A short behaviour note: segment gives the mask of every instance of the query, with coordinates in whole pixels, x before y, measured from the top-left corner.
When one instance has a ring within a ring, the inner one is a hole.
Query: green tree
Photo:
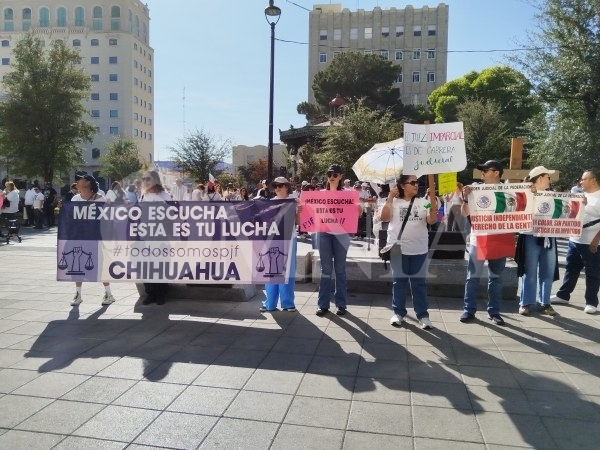
[[[135,142],[131,138],[119,136],[106,145],[106,154],[101,158],[102,166],[100,170],[100,176],[108,178],[114,181],[122,181],[125,177],[133,175],[146,167],[140,158],[138,148]]]
[[[186,173],[188,177],[201,180],[209,180],[209,173],[216,177],[219,173],[216,168],[219,163],[223,161],[226,155],[231,153],[231,145],[229,141],[225,141],[219,142],[213,137],[202,130],[196,130],[178,141],[175,147],[169,147],[173,155],[173,160],[177,168]]]
[[[32,177],[40,175],[47,181],[52,181],[56,170],[70,170],[83,162],[80,144],[91,140],[96,130],[84,118],[90,116],[81,102],[89,97],[90,81],[79,65],[79,53],[68,48],[62,40],[54,40],[50,49],[45,49],[41,40],[29,33],[15,45],[13,70],[5,75],[3,82],[6,90],[6,96],[0,105],[0,119],[4,152],[12,155],[13,171]]]

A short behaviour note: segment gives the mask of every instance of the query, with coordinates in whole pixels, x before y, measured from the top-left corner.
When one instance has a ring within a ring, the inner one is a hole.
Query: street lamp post
[[[271,42],[270,65],[270,85],[269,108],[268,151],[267,161],[268,165],[267,170],[267,176],[269,184],[273,179],[273,121],[274,99],[274,73],[275,39],[275,27],[281,16],[281,9],[274,5],[274,0],[270,0],[269,5],[265,10],[265,17],[271,28]]]

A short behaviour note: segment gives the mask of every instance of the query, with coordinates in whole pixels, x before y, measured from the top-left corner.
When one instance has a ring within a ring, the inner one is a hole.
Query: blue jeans
[[[566,300],[570,300],[570,296],[574,289],[582,269],[585,268],[585,279],[586,285],[584,297],[587,305],[598,307],[598,294],[600,286],[600,253],[590,253],[588,244],[580,244],[569,241],[568,246],[566,260],[566,267],[563,282],[556,295],[560,298]]]
[[[335,283],[334,302],[337,308],[347,308],[346,292],[347,288],[346,267],[346,262],[347,254],[350,243],[350,238],[348,234],[333,234],[321,232],[317,234],[317,246],[320,254],[321,270],[321,275],[318,293],[318,308],[323,309],[329,309],[330,305],[330,294],[332,273],[335,271]]]
[[[290,276],[287,283],[273,284],[265,284],[266,299],[263,303],[263,307],[269,311],[276,309],[278,300],[279,298],[282,309],[295,308],[295,296],[294,292],[295,286],[296,264],[297,244],[297,238],[294,236],[292,240],[291,255],[289,255],[287,260],[290,265]]]
[[[556,240],[551,237],[551,248],[544,248],[544,246],[538,244],[538,237],[531,235],[524,235],[525,243],[524,249],[525,251],[525,271],[522,277],[522,285],[519,305],[536,305],[536,292],[539,286],[538,300],[542,305],[550,305],[550,299],[552,286],[556,264]]]
[[[475,246],[469,246],[469,254],[467,278],[465,284],[464,311],[473,314],[477,311],[477,305],[476,301],[480,283],[483,274],[484,260],[478,260],[476,257],[477,250]],[[506,264],[506,258],[498,258],[500,259],[488,260],[488,298],[487,311],[489,315],[500,313],[500,308],[502,297],[502,281],[501,276]]]
[[[392,308],[394,313],[403,317],[407,315],[406,304],[406,295],[410,284],[413,306],[417,319],[429,316],[426,287],[427,262],[427,253],[416,255],[408,255],[402,254],[399,244],[393,246],[391,252],[391,259],[390,264],[392,272],[393,281],[392,298]]]

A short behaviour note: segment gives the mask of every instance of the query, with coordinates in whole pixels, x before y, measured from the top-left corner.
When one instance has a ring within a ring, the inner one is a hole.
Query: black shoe
[[[467,323],[471,322],[475,320],[475,315],[466,311],[464,311],[461,315],[459,319],[461,323]]]
[[[156,301],[156,299],[154,295],[147,295],[145,299],[142,301],[143,305],[148,305]]]
[[[156,301],[157,305],[164,305],[165,303],[165,297],[163,295],[159,295]]]
[[[501,314],[493,314],[488,317],[488,319],[493,321],[496,325],[500,325],[501,326],[505,325],[505,323],[503,319],[500,315]]]
[[[316,311],[316,315],[320,317],[324,316],[327,312],[328,314],[329,309],[325,308],[318,308]]]
[[[341,316],[345,315],[347,312],[346,308],[338,308],[336,312],[336,315]]]

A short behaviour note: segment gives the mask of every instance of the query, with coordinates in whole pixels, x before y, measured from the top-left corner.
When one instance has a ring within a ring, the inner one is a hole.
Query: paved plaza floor
[[[174,448],[267,449],[598,449],[600,440],[600,315],[583,314],[583,278],[569,306],[556,306],[559,317],[517,315],[517,299],[504,299],[505,328],[490,323],[482,302],[475,323],[463,324],[457,320],[463,306],[460,298],[430,298],[430,317],[436,328],[428,332],[420,329],[411,309],[407,325],[400,328],[390,326],[390,295],[350,293],[348,315],[317,317],[315,284],[296,284],[296,312],[259,313],[263,293],[246,302],[171,299],[165,306],[143,306],[135,286],[129,282],[112,285],[117,302],[105,308],[100,305],[103,291],[101,283],[84,284],[82,305],[70,307],[74,285],[56,282],[56,231],[23,231],[23,243],[0,244],[0,449],[111,449]],[[559,259],[564,263],[564,246]]]

